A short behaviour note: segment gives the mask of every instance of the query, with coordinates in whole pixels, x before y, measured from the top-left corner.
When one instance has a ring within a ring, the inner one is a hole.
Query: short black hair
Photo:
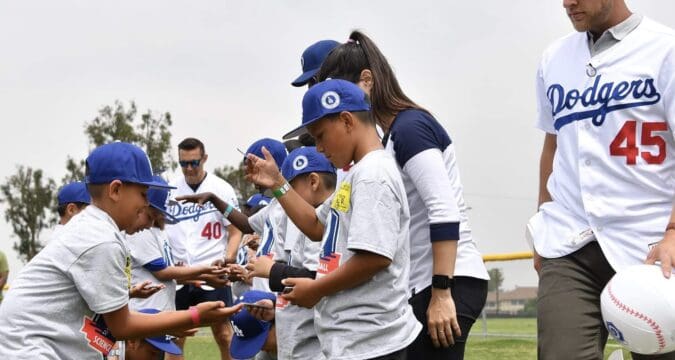
[[[336,173],[324,172],[315,172],[320,176],[324,189],[330,191],[334,191],[336,187],[337,177]],[[293,180],[298,179],[303,179],[309,176],[313,172],[307,172],[309,173],[304,173],[296,176]]]
[[[57,211],[60,217],[63,217],[66,213],[66,209],[68,204],[71,204],[69,203],[65,203],[63,204],[59,204],[57,207]],[[76,208],[81,209],[88,205],[87,203],[79,202],[72,202],[78,207]]]
[[[205,148],[203,143],[199,140],[195,138],[189,137],[181,141],[178,145],[178,149],[181,150],[185,150],[187,151],[199,148],[202,155],[206,154],[205,153]]]

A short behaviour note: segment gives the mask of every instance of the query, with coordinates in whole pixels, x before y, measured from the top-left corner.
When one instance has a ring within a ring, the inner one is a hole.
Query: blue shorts
[[[221,288],[216,288],[212,290],[207,290],[191,285],[186,285],[176,292],[176,310],[185,310],[200,303],[210,301],[224,301],[227,307],[232,306],[233,302],[231,288],[228,286]]]

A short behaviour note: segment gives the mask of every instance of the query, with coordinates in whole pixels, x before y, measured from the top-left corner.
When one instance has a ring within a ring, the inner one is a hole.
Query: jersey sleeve
[[[128,281],[125,272],[126,251],[121,244],[110,242],[105,242],[88,249],[68,268],[68,273],[79,292],[91,310],[100,314],[104,314],[117,310],[127,304],[129,299],[127,285]]]
[[[665,58],[659,74],[658,85],[662,91],[663,101],[665,109],[666,118],[671,135],[675,139],[675,49],[672,49]]]
[[[261,209],[255,214],[249,217],[248,220],[249,226],[258,234],[262,236],[263,234],[265,223],[268,216],[270,212],[270,209],[274,206],[278,206],[275,199],[273,202]]]
[[[426,209],[430,231],[430,238],[432,242],[440,240],[459,240],[460,213],[456,199],[452,195],[452,186],[441,151],[435,148],[430,148],[416,155],[408,161],[402,169],[408,176],[419,194]]]
[[[157,239],[154,236],[150,230],[145,230],[131,236],[127,236],[127,245],[129,249],[132,261],[140,266],[143,266],[154,261],[159,258],[163,259],[163,254],[161,249],[158,245]]]
[[[408,161],[420,153],[430,149],[436,149],[442,152],[451,144],[451,140],[444,128],[428,113],[418,110],[409,110],[400,113],[392,127],[392,138],[395,156],[397,162],[400,167],[404,168]]]
[[[543,64],[540,65],[537,71],[535,87],[537,106],[537,120],[535,126],[544,131],[551,134],[557,134],[554,125],[553,113],[551,105],[547,96],[543,74]]]
[[[352,213],[347,238],[347,247],[351,250],[362,250],[386,257],[392,261],[398,246],[396,239],[400,230],[402,205],[392,189],[385,183],[381,181],[365,180],[354,184],[352,190]]]

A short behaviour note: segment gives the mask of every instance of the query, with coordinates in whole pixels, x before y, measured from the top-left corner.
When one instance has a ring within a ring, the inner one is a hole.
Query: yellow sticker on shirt
[[[335,194],[334,198],[333,198],[331,206],[332,208],[342,212],[346,212],[349,210],[350,206],[351,184],[347,182],[343,182]]]

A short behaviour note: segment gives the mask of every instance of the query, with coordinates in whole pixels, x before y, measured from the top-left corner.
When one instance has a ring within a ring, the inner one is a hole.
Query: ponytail
[[[410,99],[402,90],[387,60],[373,41],[360,31],[354,31],[350,34],[348,42],[333,49],[323,63],[317,74],[318,81],[322,81],[328,78],[334,78],[346,80],[354,83],[358,83],[362,71],[366,69],[371,71],[373,78],[373,84],[370,96],[372,108],[372,113],[376,121],[388,128],[387,120],[402,110],[415,109],[426,111]]]

